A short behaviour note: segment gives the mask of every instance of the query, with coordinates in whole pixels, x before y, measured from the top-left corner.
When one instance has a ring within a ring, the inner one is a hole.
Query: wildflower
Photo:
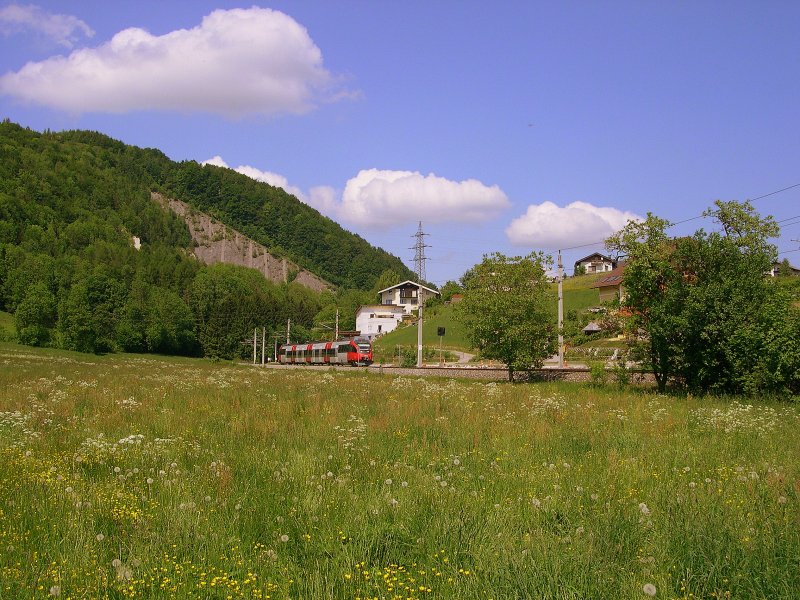
[[[148,485],[152,485],[154,482],[154,480],[153,479],[148,477],[146,481],[146,482]]]
[[[282,534],[280,537],[280,541],[284,543],[288,542],[289,540],[289,536],[286,534]]]
[[[121,468],[119,466],[115,466],[113,470],[115,474],[119,474],[121,472]]]
[[[455,458],[453,459],[453,463],[455,466],[459,466],[461,463],[459,458]]]
[[[405,488],[406,487],[408,487],[408,482],[406,481],[402,481],[401,484],[401,486]]]
[[[98,542],[102,542],[105,538],[104,534],[100,533],[96,535],[96,539]]]
[[[54,597],[58,597],[60,595],[61,591],[61,590],[60,586],[56,585],[55,585],[50,588],[49,593],[50,595]]]
[[[654,597],[656,594],[656,587],[652,583],[648,583],[644,585],[642,589],[643,593],[649,596]]]
[[[384,483],[388,486],[388,485],[392,485],[392,483],[393,483],[391,478],[387,478]]]

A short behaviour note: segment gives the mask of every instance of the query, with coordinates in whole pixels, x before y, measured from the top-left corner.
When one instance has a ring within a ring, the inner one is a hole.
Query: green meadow
[[[0,343],[0,598],[204,598],[381,598],[576,598],[619,599],[676,598],[797,598],[800,584],[800,412],[795,403],[664,396],[646,390],[559,383],[515,384],[380,375],[360,369],[337,371],[276,368],[132,355],[93,356]]]

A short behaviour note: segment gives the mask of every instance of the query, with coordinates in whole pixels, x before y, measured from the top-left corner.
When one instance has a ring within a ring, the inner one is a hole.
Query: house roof
[[[378,293],[380,294],[400,287],[411,286],[424,289],[428,291],[437,295],[441,294],[437,291],[421,284],[410,280],[406,280],[398,284],[389,287],[379,291]]]
[[[602,260],[613,263],[615,262],[613,259],[598,252],[589,255],[585,257],[575,261],[575,265],[578,265],[583,262],[588,261],[597,257],[597,259]]]
[[[591,321],[584,327],[582,331],[585,332],[597,332],[602,331],[602,327],[596,322],[595,321]]]
[[[615,287],[621,285],[623,281],[623,275],[625,268],[625,264],[623,263],[618,266],[590,286],[592,288]]]

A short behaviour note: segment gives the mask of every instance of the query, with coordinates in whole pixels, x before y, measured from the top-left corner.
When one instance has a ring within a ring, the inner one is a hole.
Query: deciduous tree
[[[468,328],[474,346],[479,348],[483,357],[502,361],[508,368],[509,380],[513,380],[514,371],[529,371],[542,365],[545,358],[554,352],[556,345],[554,324],[546,303],[554,301],[549,288],[545,267],[549,259],[541,253],[533,253],[524,257],[508,257],[500,253],[484,256],[483,261],[470,270],[470,276],[464,280],[465,286],[463,300],[457,306],[456,313]]]
[[[642,222],[631,222],[621,231],[607,241],[608,248],[628,257],[624,274],[625,306],[630,314],[629,329],[651,365],[660,390],[664,390],[670,378],[694,392],[754,393],[794,391],[800,382],[798,356],[797,310],[766,274],[775,259],[776,250],[768,241],[779,233],[773,217],[761,218],[749,203],[719,202],[705,214],[719,223],[720,231],[708,233],[700,229],[692,237],[670,238],[666,233],[669,223],[652,215]]]

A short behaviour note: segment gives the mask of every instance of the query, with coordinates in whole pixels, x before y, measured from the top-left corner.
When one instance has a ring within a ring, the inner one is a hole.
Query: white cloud
[[[71,49],[81,36],[92,37],[95,33],[85,22],[74,16],[50,13],[36,5],[25,5],[11,4],[0,8],[0,33],[7,35],[24,32],[34,32],[45,36],[57,44]]]
[[[0,78],[0,92],[26,101],[76,113],[103,112],[121,113],[136,110],[169,110],[216,113],[231,116],[301,113],[311,110],[326,89],[333,96],[334,77],[323,68],[321,52],[311,39],[306,29],[284,13],[252,6],[248,9],[217,10],[206,16],[199,26],[155,36],[142,29],[130,28],[117,33],[111,40],[95,48],[76,50],[66,57],[58,56],[25,66]]]
[[[386,228],[421,221],[430,223],[453,222],[480,222],[496,217],[510,205],[505,193],[497,186],[487,186],[479,181],[472,179],[457,182],[431,174],[424,176],[418,172],[369,169],[361,171],[347,182],[337,214],[343,221],[367,228]]]
[[[487,186],[476,180],[456,182],[432,175],[424,176],[416,172],[376,170],[363,170],[347,182],[341,200],[332,186],[319,186],[311,188],[308,193],[289,183],[286,177],[269,171],[263,171],[251,166],[244,165],[232,169],[256,180],[281,188],[332,219],[368,229],[383,229],[424,221],[428,223],[455,222],[477,223],[496,217],[510,205],[508,199],[498,186]],[[201,163],[228,168],[232,168],[218,155]]]
[[[525,214],[513,220],[505,232],[512,245],[551,249],[564,248],[582,244],[587,244],[601,241],[624,226],[630,220],[641,220],[641,217],[631,212],[623,211],[610,207],[598,207],[588,203],[577,201],[562,207],[548,201],[536,205],[529,205]]]

